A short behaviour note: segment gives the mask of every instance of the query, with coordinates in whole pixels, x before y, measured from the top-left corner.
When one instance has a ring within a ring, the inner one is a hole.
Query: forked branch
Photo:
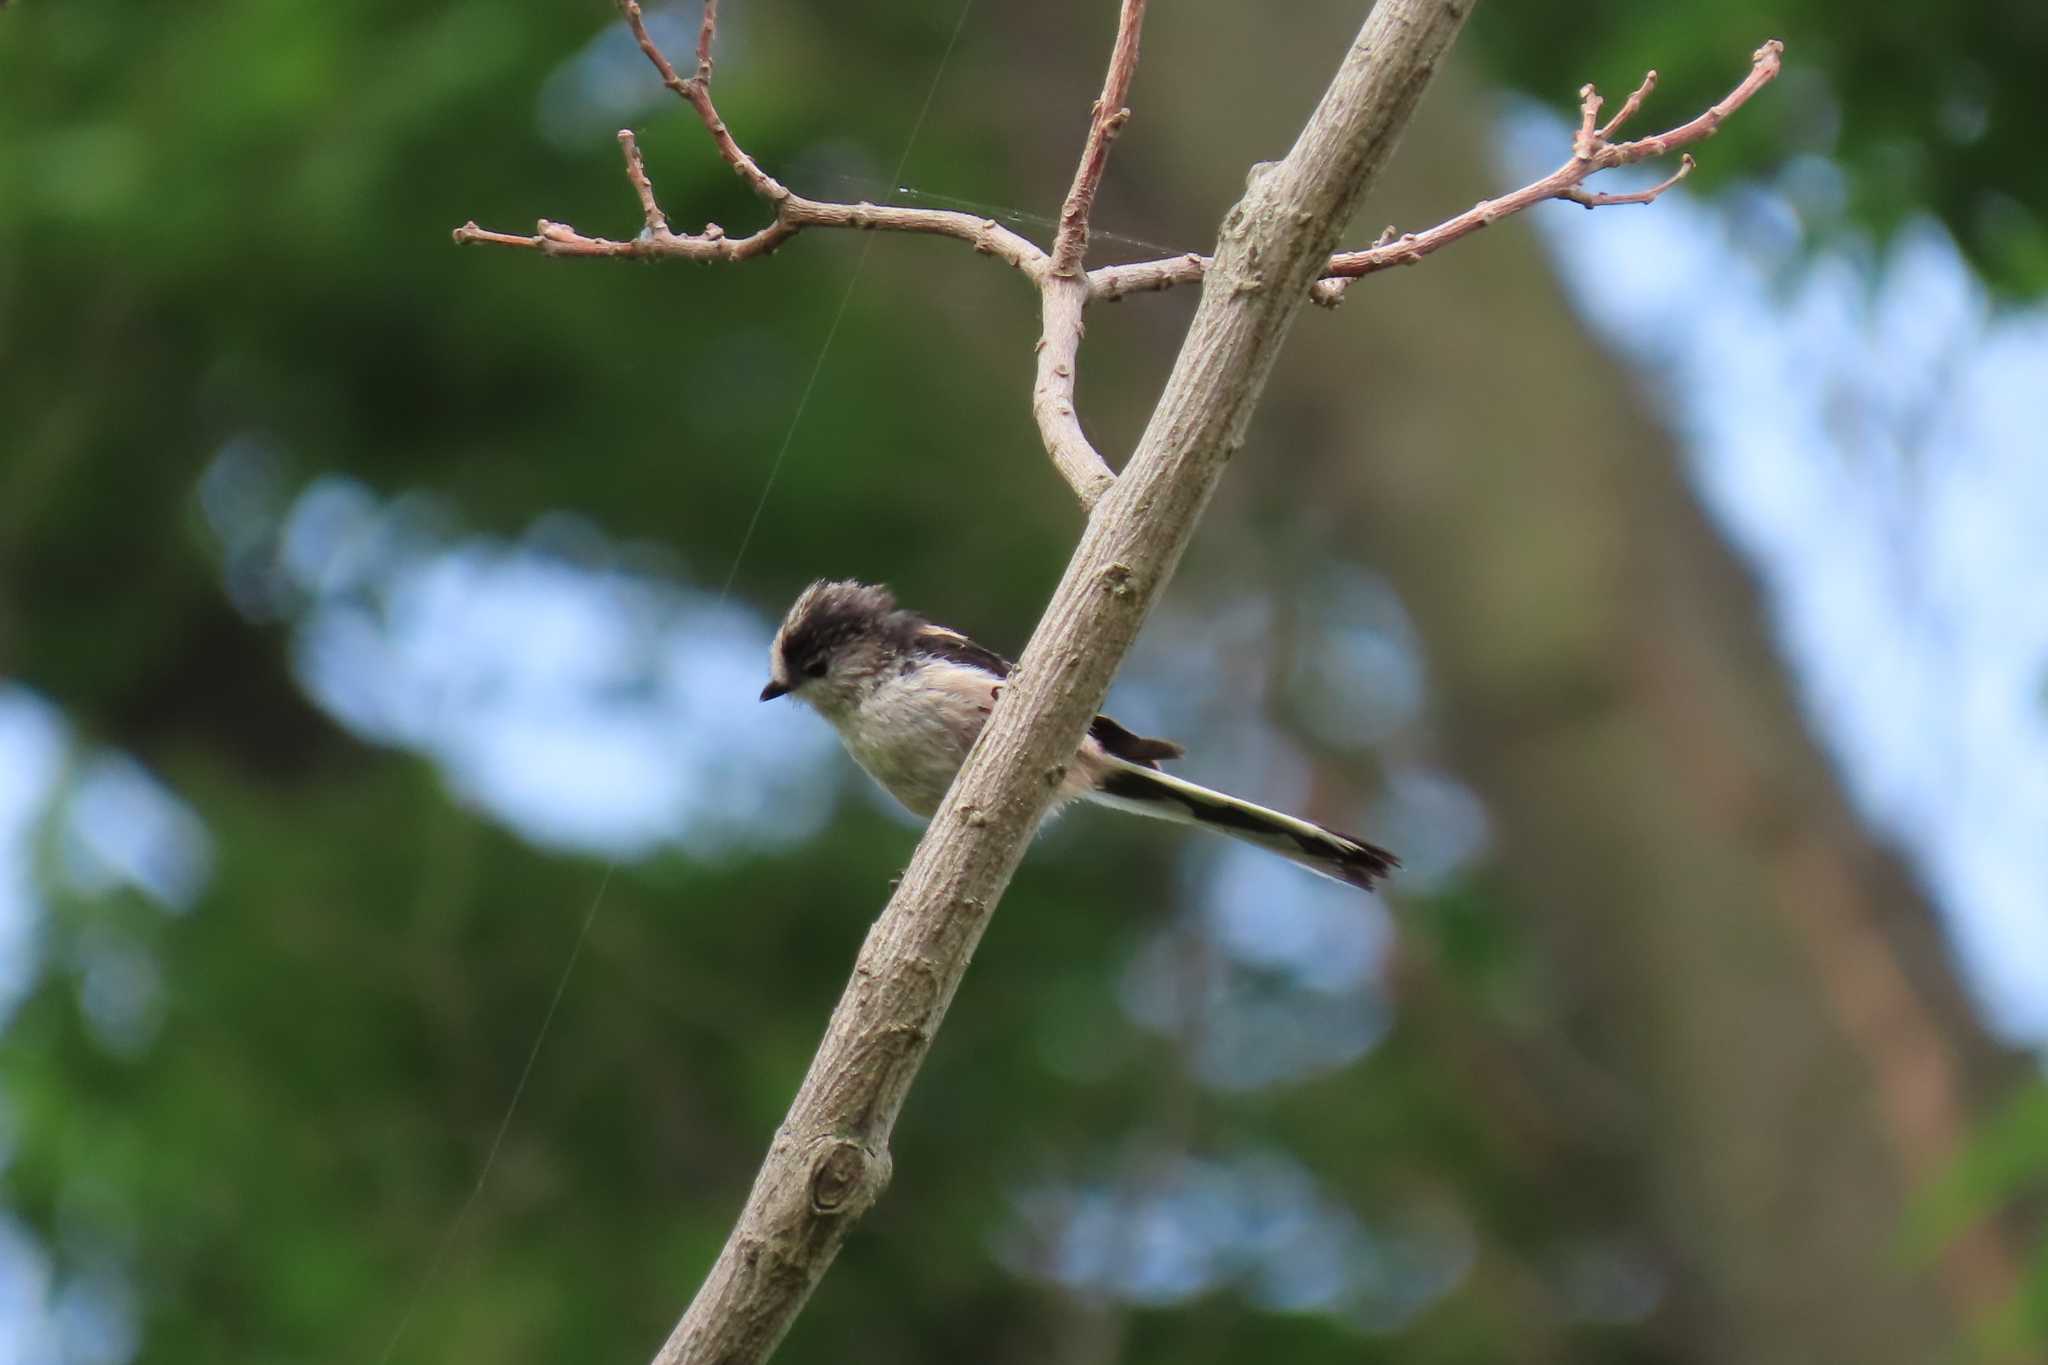
[[[952,237],[1007,262],[1039,289],[1044,310],[1032,407],[1049,453],[1092,515],[1059,589],[860,955],[847,988],[722,1254],[657,1358],[657,1365],[754,1365],[774,1350],[854,1223],[889,1182],[891,1130],[987,921],[1121,660],[1174,569],[1225,466],[1237,448],[1281,342],[1305,301],[1334,302],[1351,279],[1413,260],[1545,197],[1596,205],[1649,202],[1679,177],[1635,194],[1594,194],[1581,186],[1596,171],[1681,149],[1704,138],[1778,72],[1779,44],[1765,44],[1743,85],[1697,119],[1650,139],[1611,141],[1654,88],[1653,73],[1602,126],[1598,94],[1586,87],[1572,159],[1551,176],[1421,234],[1386,236],[1363,252],[1329,254],[1467,16],[1470,0],[1378,0],[1306,128],[1284,160],[1261,170],[1223,225],[1216,258],[1195,255],[1083,272],[1090,215],[1135,69],[1145,0],[1121,0],[1117,43],[1050,251],[989,220],[955,212],[814,201],[790,191],[748,156],[718,114],[710,94],[717,0],[705,0],[693,75],[680,75],[648,34],[637,0],[620,0],[630,28],[665,85],[693,107],[722,157],[772,211],[768,225],[737,239],[713,223],[696,233],[675,233],[661,208],[632,133],[618,135],[644,226],[634,239],[611,242],[544,220],[530,237],[462,226],[455,240],[522,247],[562,256],[629,256],[735,262],[770,252],[806,227],[880,229]],[[1082,432],[1072,402],[1084,306],[1091,300],[1203,280],[1213,272],[1161,400],[1122,478],[1114,478]]]
[[[1089,286],[1079,272],[1095,190],[1107,163],[1109,144],[1130,114],[1122,105],[1136,64],[1138,35],[1146,0],[1124,0],[1109,71],[1055,241],[1054,254],[1069,263],[1060,271],[1046,250],[991,219],[951,211],[816,200],[797,194],[768,173],[746,152],[718,112],[711,91],[718,0],[706,0],[698,32],[694,75],[682,75],[649,33],[639,0],[619,0],[633,37],[666,87],[692,107],[724,161],[772,211],[771,222],[746,236],[733,238],[716,222],[697,232],[676,232],[661,209],[631,130],[619,132],[628,180],[641,206],[643,225],[636,237],[620,240],[585,235],[570,225],[541,219],[531,235],[509,234],[466,223],[453,232],[456,243],[521,247],[563,257],[613,257],[735,263],[772,252],[807,227],[847,228],[915,233],[954,238],[1015,268],[1041,292],[1043,328],[1032,407],[1047,453],[1087,510],[1115,478],[1082,430],[1075,406],[1077,359]]]
[[[856,1221],[889,1181],[892,1128],[988,921],[1126,651],[1192,537],[1199,516],[1237,447],[1285,335],[1350,213],[1379,170],[1465,18],[1465,0],[1379,0],[1292,151],[1256,178],[1222,227],[1215,285],[1206,289],[1153,416],[1127,467],[1091,517],[1058,589],[958,777],[934,816],[894,894],[871,930],[813,1061],[720,1258],[656,1359],[656,1365],[752,1365],[772,1350]]]
[[[1328,305],[1338,302],[1351,281],[1396,266],[1414,264],[1445,246],[1545,200],[1561,199],[1589,207],[1649,203],[1686,176],[1695,165],[1688,152],[1674,173],[1649,189],[1628,193],[1600,193],[1585,189],[1584,182],[1598,172],[1663,156],[1703,141],[1781,71],[1783,44],[1771,39],[1753,54],[1751,70],[1726,97],[1693,119],[1663,133],[1628,142],[1613,142],[1613,134],[1639,111],[1657,82],[1652,70],[1605,125],[1596,124],[1603,100],[1591,84],[1581,87],[1581,120],[1571,158],[1545,177],[1497,199],[1488,200],[1424,232],[1397,235],[1391,227],[1369,248],[1332,255],[1316,288],[1315,301]],[[1188,255],[1160,260],[1103,267],[1089,273],[1091,299],[1115,299],[1131,293],[1160,290],[1199,281],[1212,264],[1207,256]]]
[[[682,75],[649,34],[639,0],[619,0],[637,44],[666,86],[692,107],[721,157],[772,211],[768,224],[740,238],[709,222],[698,232],[676,232],[662,212],[632,132],[619,132],[627,176],[642,209],[643,229],[631,239],[593,238],[564,223],[541,220],[529,236],[488,230],[471,221],[454,230],[455,242],[528,248],[553,256],[664,259],[736,263],[772,252],[807,227],[903,232],[953,238],[1012,266],[1040,292],[1042,325],[1032,395],[1032,413],[1048,456],[1088,511],[1116,478],[1084,432],[1077,412],[1078,356],[1086,304],[1200,281],[1213,266],[1212,258],[1197,253],[1083,271],[1092,208],[1114,140],[1131,115],[1125,103],[1135,73],[1146,0],[1121,0],[1116,36],[1101,95],[1093,106],[1088,133],[1050,250],[988,218],[953,211],[809,199],[790,190],[746,152],[718,112],[710,92],[719,0],[705,0],[692,75]],[[1413,263],[1461,238],[1545,199],[1563,199],[1590,207],[1650,203],[1693,169],[1689,152],[1672,175],[1646,190],[1622,193],[1590,192],[1583,184],[1592,174],[1680,150],[1705,139],[1779,72],[1782,45],[1773,39],[1756,52],[1749,74],[1727,97],[1694,119],[1659,135],[1618,143],[1612,136],[1638,112],[1657,82],[1651,71],[1604,126],[1597,122],[1602,100],[1591,84],[1581,89],[1581,118],[1572,157],[1549,176],[1419,233],[1397,235],[1391,228],[1369,248],[1332,255],[1310,290],[1310,300],[1328,307],[1340,302],[1352,281],[1391,267]]]

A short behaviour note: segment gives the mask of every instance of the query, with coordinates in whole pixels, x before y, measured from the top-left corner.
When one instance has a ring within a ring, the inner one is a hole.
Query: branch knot
[[[872,1206],[889,1183],[893,1165],[886,1150],[875,1151],[850,1138],[826,1138],[826,1151],[814,1158],[809,1188],[811,1210],[821,1216],[856,1218]]]

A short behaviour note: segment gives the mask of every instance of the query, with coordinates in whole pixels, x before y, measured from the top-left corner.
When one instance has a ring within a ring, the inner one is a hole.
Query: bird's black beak
[[[763,702],[770,701],[786,694],[791,690],[788,686],[772,679],[762,690],[759,699]]]

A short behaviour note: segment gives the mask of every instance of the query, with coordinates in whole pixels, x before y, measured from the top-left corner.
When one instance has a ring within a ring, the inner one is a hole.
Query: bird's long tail
[[[1319,875],[1366,890],[1400,864],[1392,853],[1349,835],[1184,780],[1137,763],[1111,757],[1109,772],[1086,799],[1133,813],[1213,830],[1267,849]]]

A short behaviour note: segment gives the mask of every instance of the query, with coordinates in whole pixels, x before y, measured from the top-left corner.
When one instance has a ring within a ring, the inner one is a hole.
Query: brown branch
[[[530,238],[463,225],[455,240],[532,248],[551,254],[738,260],[770,251],[806,226],[898,230],[954,237],[1008,262],[1040,289],[1044,317],[1032,406],[1050,455],[1092,514],[1058,591],[859,957],[852,977],[724,1250],[659,1355],[656,1365],[755,1365],[779,1343],[854,1224],[888,1185],[892,1128],[983,931],[1116,669],[1173,571],[1246,426],[1282,342],[1305,301],[1336,302],[1347,279],[1422,255],[1512,210],[1499,200],[1418,237],[1384,237],[1370,251],[1332,257],[1337,239],[1469,13],[1468,0],[1380,0],[1286,160],[1254,169],[1245,197],[1225,220],[1215,259],[1189,256],[1080,274],[1089,215],[1130,85],[1144,0],[1124,0],[1116,47],[1051,254],[992,221],[958,213],[805,200],[766,174],[739,146],[709,97],[717,4],[706,0],[693,77],[679,76],[647,32],[637,0],[620,0],[629,25],[665,84],[693,107],[724,159],[774,211],[770,225],[734,241],[713,223],[696,235],[672,232],[629,131],[619,138],[644,225],[633,241],[606,241],[545,220]],[[1074,418],[1075,363],[1088,301],[1195,281],[1214,272],[1149,426],[1121,478],[1113,478]],[[1633,144],[1607,140],[1650,92],[1648,79],[1606,126],[1597,127],[1598,95],[1586,90],[1573,162],[1518,196],[1567,197],[1591,173],[1702,140],[1778,70],[1775,42],[1737,92],[1687,125]],[[1592,202],[1648,202],[1664,187],[1635,196],[1594,196]]]
[[[1486,201],[1424,232],[1382,238],[1371,248],[1331,256],[1316,290],[1315,302],[1334,304],[1350,281],[1395,266],[1414,264],[1427,255],[1508,216],[1549,199],[1563,199],[1590,207],[1651,202],[1693,169],[1689,155],[1675,174],[1648,190],[1624,194],[1602,194],[1582,189],[1583,181],[1600,171],[1644,161],[1701,142],[1718,130],[1720,124],[1780,73],[1784,45],[1772,39],[1754,53],[1751,70],[1729,95],[1692,120],[1664,133],[1629,142],[1612,142],[1612,133],[1638,112],[1657,82],[1653,70],[1604,126],[1597,123],[1602,100],[1592,85],[1582,87],[1580,116],[1572,158],[1549,175],[1500,198]],[[1113,300],[1131,293],[1166,289],[1200,280],[1211,264],[1209,258],[1191,255],[1101,268],[1088,273],[1091,300]]]
[[[1697,164],[1689,152],[1682,156],[1678,170],[1656,184],[1642,191],[1622,193],[1597,192],[1586,190],[1581,185],[1569,188],[1555,197],[1590,208],[1603,206],[1650,203],[1692,172]]]
[[[1085,330],[1083,316],[1090,292],[1082,272],[1094,199],[1106,168],[1111,145],[1131,114],[1124,104],[1135,73],[1146,0],[1122,0],[1117,33],[1102,90],[1092,108],[1090,126],[1069,194],[1064,201],[1045,276],[1040,279],[1042,331],[1038,344],[1032,410],[1049,456],[1089,512],[1115,477],[1083,431],[1076,410],[1078,351]]]
[[[1099,497],[1113,484],[1115,476],[1082,431],[1075,409],[1077,354],[1084,331],[1083,310],[1089,298],[1085,278],[1048,276],[1040,281],[1042,329],[1037,345],[1036,372],[1032,395],[1032,411],[1050,458],[1074,490],[1085,510],[1092,511]]]
[[[1186,339],[1138,449],[1090,518],[1058,589],[982,732],[860,952],[850,980],[724,1250],[656,1360],[656,1365],[756,1365],[776,1347],[850,1231],[889,1183],[892,1129],[988,922],[1121,660],[1192,537],[1197,521],[1244,434],[1274,359],[1345,222],[1382,166],[1470,9],[1464,0],[1379,0],[1292,150],[1282,162],[1259,169],[1221,229],[1214,287],[1204,289]]]
[[[1131,116],[1125,104],[1139,57],[1139,38],[1147,0],[1122,0],[1118,30],[1102,92],[1092,108],[1090,127],[1072,186],[1062,208],[1052,251],[1052,275],[1070,278],[1078,274],[1086,254],[1090,215],[1113,141]]]
[[[639,0],[620,0],[620,7],[637,42],[666,85],[691,105],[714,141],[722,158],[764,199],[775,204],[789,192],[759,166],[737,143],[715,107],[710,95],[711,58],[710,51],[716,27],[717,0],[705,0],[697,47],[697,69],[694,78],[681,78],[647,31]]]
[[[532,236],[485,230],[472,221],[453,231],[456,243],[522,247],[557,256],[668,259],[734,263],[770,253],[807,226],[899,231],[954,238],[1012,265],[1040,290],[1042,325],[1031,409],[1049,457],[1087,511],[1115,478],[1080,426],[1075,403],[1077,358],[1086,303],[1198,282],[1214,264],[1199,253],[1081,272],[1092,206],[1114,140],[1130,114],[1123,104],[1134,76],[1146,0],[1122,0],[1117,37],[1080,160],[1050,252],[991,220],[951,211],[812,200],[791,192],[745,152],[718,113],[710,93],[718,0],[706,0],[697,39],[695,75],[681,76],[648,32],[639,0],[619,0],[635,40],[666,86],[691,105],[723,158],[775,212],[771,223],[746,237],[731,238],[715,223],[696,233],[676,233],[660,210],[632,133],[620,131],[628,176],[642,208],[643,231],[630,241],[586,236],[567,224],[542,220]],[[1602,99],[1590,84],[1581,89],[1581,116],[1572,159],[1550,176],[1416,235],[1385,235],[1368,250],[1333,255],[1310,291],[1311,302],[1334,308],[1354,278],[1409,263],[1543,199],[1564,199],[1590,207],[1651,202],[1694,168],[1689,154],[1674,175],[1646,190],[1627,193],[1588,192],[1582,182],[1597,171],[1648,159],[1703,140],[1779,71],[1782,45],[1773,39],[1755,54],[1749,75],[1731,94],[1696,118],[1661,135],[1621,144],[1610,139],[1652,93],[1658,77],[1652,70],[1605,125],[1597,124]]]
[[[584,236],[569,225],[540,219],[534,234],[524,236],[483,229],[472,220],[453,230],[452,237],[457,244],[480,244],[534,249],[551,256],[657,259],[685,259],[703,262],[737,262],[770,252],[794,233],[794,229],[776,223],[744,238],[727,238],[716,224],[708,224],[705,234],[645,233],[633,239],[619,240]]]
[[[1090,127],[1070,191],[1063,205],[1046,272],[1037,281],[1041,295],[1041,327],[1031,408],[1048,455],[1088,512],[1116,478],[1083,431],[1076,410],[1078,351],[1085,329],[1082,315],[1091,293],[1081,269],[1086,253],[1091,212],[1113,141],[1131,115],[1124,103],[1135,75],[1146,0],[1122,0],[1116,37],[1101,93],[1091,109]]]
[[[993,220],[951,210],[918,209],[862,202],[851,204],[811,200],[792,194],[783,207],[782,220],[794,231],[802,227],[843,228],[899,232],[946,237],[965,242],[979,252],[1002,260],[1036,283],[1043,270],[1046,254],[1034,243]]]
[[[1638,112],[1647,98],[1654,90],[1659,78],[1656,70],[1647,71],[1642,82],[1627,98],[1621,108],[1609,122],[1600,128],[1598,136],[1603,139],[1609,139],[1621,125],[1625,123]]]
[[[617,135],[626,161],[627,176],[641,202],[645,229],[650,235],[659,236],[670,232],[668,223],[658,204],[635,138],[631,131],[622,129]]]
[[[621,0],[621,7],[637,41],[666,86],[692,104],[725,161],[775,210],[771,224],[744,238],[732,239],[717,224],[708,224],[701,234],[673,233],[655,203],[654,192],[633,134],[627,129],[617,134],[625,154],[627,175],[643,208],[644,231],[632,242],[585,236],[566,224],[543,221],[535,236],[485,231],[472,222],[455,230],[455,241],[531,248],[558,255],[623,256],[733,262],[771,251],[806,227],[888,230],[953,238],[1006,262],[1037,282],[1046,256],[1036,244],[989,219],[952,211],[815,200],[796,194],[760,168],[738,144],[710,99],[711,47],[716,25],[717,0],[708,0],[697,44],[697,76],[681,77],[647,31],[638,0]]]
[[[701,19],[696,50],[697,61],[696,80],[699,85],[708,90],[713,71],[712,47],[717,25],[717,0],[703,0]]]
[[[645,226],[637,238],[622,240],[585,236],[569,225],[542,220],[533,236],[487,231],[471,221],[453,231],[457,244],[485,244],[535,249],[551,255],[736,262],[772,251],[806,227],[892,231],[955,238],[1014,267],[1035,282],[1042,276],[1046,254],[1032,242],[995,221],[959,212],[811,200],[787,191],[774,222],[747,237],[731,238],[714,222],[698,234],[673,233],[656,203],[632,133],[622,129],[618,136],[627,156],[628,176],[640,200]]]
[[[782,216],[763,229],[743,238],[729,238],[718,224],[708,224],[700,235],[673,233],[657,201],[635,138],[628,129],[617,134],[626,163],[626,174],[641,204],[644,227],[639,237],[623,241],[584,236],[568,225],[542,219],[531,237],[485,230],[471,220],[452,232],[456,244],[487,244],[535,249],[549,255],[579,257],[675,258],[702,261],[736,262],[771,252],[796,232],[798,225]]]
[[[806,227],[893,231],[953,238],[1012,266],[1041,291],[1043,327],[1032,407],[1047,453],[1087,511],[1115,478],[1082,430],[1075,409],[1076,365],[1088,288],[1078,274],[1090,205],[1107,161],[1108,147],[1129,112],[1120,108],[1137,61],[1137,38],[1146,0],[1125,0],[1115,49],[1055,246],[1063,242],[1076,261],[1063,280],[1050,277],[1048,254],[1034,242],[990,219],[953,211],[815,200],[794,193],[768,173],[740,146],[710,97],[718,0],[706,0],[697,38],[695,75],[683,77],[648,32],[639,0],[619,0],[622,13],[639,47],[664,84],[692,107],[722,157],[774,211],[771,223],[749,235],[733,239],[715,222],[696,233],[675,233],[661,209],[632,131],[619,131],[627,175],[642,210],[643,230],[629,241],[587,236],[568,224],[542,220],[531,236],[486,230],[471,220],[453,231],[454,242],[531,249],[553,256],[664,259],[735,263],[772,252]]]

